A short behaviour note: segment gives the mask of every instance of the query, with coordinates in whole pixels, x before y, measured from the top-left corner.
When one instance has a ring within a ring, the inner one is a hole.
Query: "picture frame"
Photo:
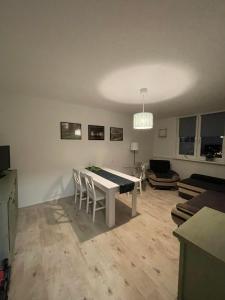
[[[161,128],[163,129],[159,129],[158,136],[158,137],[162,138],[166,138],[167,136],[167,128]]]
[[[104,140],[105,138],[105,128],[104,126],[96,125],[88,125],[88,140]]]
[[[82,133],[81,124],[79,123],[64,122],[60,122],[60,129],[61,139],[68,140],[81,140],[82,138]]]
[[[114,127],[110,127],[110,141],[123,141],[123,128]]]

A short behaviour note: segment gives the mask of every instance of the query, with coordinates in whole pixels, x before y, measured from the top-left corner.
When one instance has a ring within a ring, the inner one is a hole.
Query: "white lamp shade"
[[[138,151],[139,147],[139,144],[136,142],[132,142],[131,145],[130,149],[132,150],[130,151]]]
[[[153,128],[153,114],[148,112],[141,112],[139,113],[135,113],[133,116],[133,128],[136,129],[149,129]]]

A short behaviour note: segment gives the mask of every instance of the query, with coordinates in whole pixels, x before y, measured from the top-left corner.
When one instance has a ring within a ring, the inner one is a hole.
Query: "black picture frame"
[[[105,138],[105,128],[104,126],[94,125],[88,125],[88,140],[104,140]]]
[[[110,141],[123,141],[123,128],[114,127],[110,127]]]
[[[79,123],[64,122],[60,122],[60,129],[61,139],[68,140],[81,140],[82,138],[82,131],[81,124]]]

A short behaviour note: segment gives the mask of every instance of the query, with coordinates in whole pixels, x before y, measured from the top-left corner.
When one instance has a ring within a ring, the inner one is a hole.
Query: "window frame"
[[[181,116],[177,118],[176,124],[176,158],[180,159],[189,160],[193,160],[201,162],[209,162],[211,161],[207,161],[205,156],[201,156],[201,124],[202,116],[204,115],[217,113],[221,112],[225,112],[223,109],[222,111],[220,111],[205,113],[196,114]],[[194,155],[187,155],[179,154],[179,145],[180,141],[179,132],[179,123],[181,118],[189,117],[193,117],[195,116],[196,118],[196,129],[195,136],[194,151]],[[222,150],[222,158],[216,158],[212,161],[215,163],[225,163],[225,128],[224,130],[224,134]]]
[[[206,161],[206,160],[205,156],[201,156],[201,138],[202,140],[201,133],[201,126],[202,116],[204,115],[211,114],[215,114],[218,112],[214,112],[212,113],[205,113],[199,114],[199,126],[198,137],[197,154],[197,159],[200,161]],[[225,161],[225,127],[224,130],[222,150],[222,158],[214,158],[213,162],[224,163]],[[223,112],[222,110],[221,112]]]
[[[182,159],[191,159],[195,158],[197,153],[196,144],[198,129],[198,116],[195,114],[191,114],[193,115],[188,115],[179,117],[177,118],[176,135],[176,154],[177,158]],[[181,154],[179,153],[180,143],[179,129],[179,125],[180,119],[184,118],[188,118],[189,117],[196,117],[196,124],[195,133],[194,150],[194,155],[187,155]]]

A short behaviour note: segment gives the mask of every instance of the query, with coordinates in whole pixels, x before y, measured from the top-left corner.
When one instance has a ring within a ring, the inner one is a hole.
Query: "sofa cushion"
[[[179,179],[179,175],[175,172],[171,170],[167,173],[156,173],[150,170],[147,170],[146,174],[148,178],[150,178],[156,181],[163,182],[172,182],[176,181],[176,183]]]
[[[174,207],[171,212],[171,215],[174,222],[179,226],[190,218],[192,215],[189,214],[181,211]]]
[[[155,172],[158,173],[167,173],[170,169],[170,161],[168,160],[150,160],[150,169]]]
[[[172,218],[174,221],[178,226],[180,225],[187,220],[205,206],[222,212],[225,213],[225,194],[223,193],[212,191],[207,191],[195,197],[190,200],[183,203],[178,203],[175,208],[172,209],[171,214]]]
[[[207,181],[199,179],[196,179],[196,177],[192,177],[191,175],[191,177],[180,181],[179,186],[183,188],[186,188],[191,190],[195,190],[199,192],[203,192],[206,190],[210,190],[220,192],[225,192],[225,183],[222,183],[222,180],[220,184],[215,180],[211,182],[212,181]],[[198,176],[197,178],[199,178]],[[219,177],[218,179],[220,179]]]
[[[206,206],[208,207],[225,213],[225,194],[223,193],[212,191],[207,191],[199,195],[184,203],[179,203],[176,205],[176,209],[180,211],[189,215],[193,215],[199,211],[202,208]]]
[[[216,177],[209,176],[200,174],[193,174],[189,177],[196,180],[200,180],[206,182],[208,182],[216,184],[224,184],[225,186],[225,179],[220,178]]]

